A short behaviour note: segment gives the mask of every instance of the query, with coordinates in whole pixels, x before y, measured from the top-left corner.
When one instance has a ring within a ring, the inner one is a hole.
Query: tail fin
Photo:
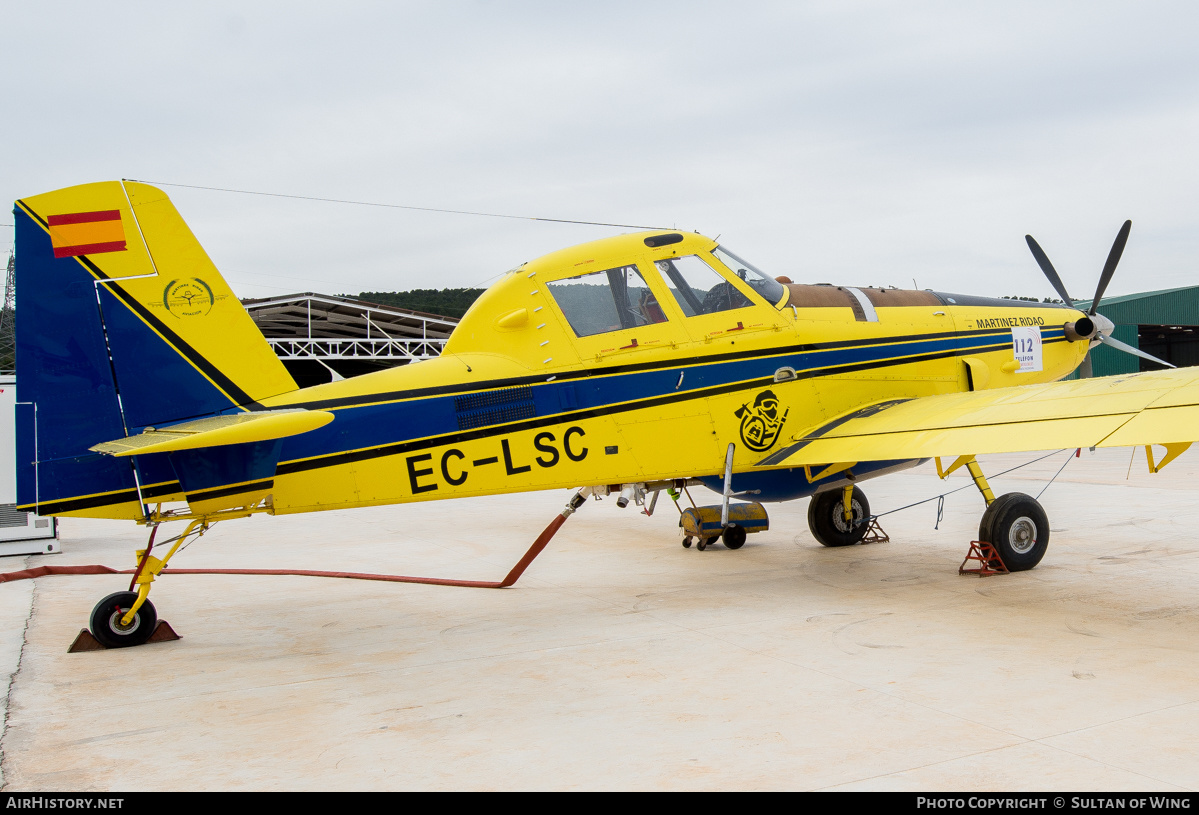
[[[160,474],[144,461],[138,470],[129,461],[101,457],[87,449],[95,444],[135,434],[146,428],[229,411],[297,387],[164,193],[151,186],[134,182],[101,182],[61,190],[16,201],[16,286],[20,296],[17,342],[18,505],[49,515],[81,510],[110,517],[142,517],[140,489],[176,481],[166,462]]]

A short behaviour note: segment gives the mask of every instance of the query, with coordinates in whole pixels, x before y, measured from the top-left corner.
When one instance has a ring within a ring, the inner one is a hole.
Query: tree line
[[[357,295],[358,299],[448,317],[461,318],[469,307],[485,290],[481,288],[454,288],[452,289],[417,289],[399,292],[362,292]]]

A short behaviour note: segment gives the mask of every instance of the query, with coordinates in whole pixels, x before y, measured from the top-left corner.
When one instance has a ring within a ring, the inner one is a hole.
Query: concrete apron
[[[1084,452],[1043,495],[1054,536],[1044,562],[1031,572],[979,579],[956,574],[984,507],[973,486],[946,498],[945,518],[934,532],[935,502],[882,519],[892,543],[840,549],[821,548],[806,530],[806,501],[769,506],[772,527],[735,551],[682,549],[674,509],[664,495],[653,518],[593,501],[571,518],[515,588],[500,591],[291,577],[169,576],[160,580],[151,597],[183,640],[138,648],[69,655],[65,651],[100,597],[128,586],[121,576],[54,577],[0,586],[0,678],[12,675],[1,747],[6,790],[579,789],[1193,790],[1199,787],[1199,624],[1196,480],[1199,456],[1185,456],[1157,476],[1147,476],[1141,451],[1126,482],[1129,450]],[[228,522],[176,557],[176,566],[332,569],[485,579],[500,579],[568,497],[557,492]],[[90,563],[128,567],[143,534],[131,525],[66,519],[62,525],[65,554],[0,560],[0,569]],[[940,483],[929,466],[864,485],[877,513],[969,483],[963,471]],[[1037,493],[1065,458],[1064,454],[992,482],[996,492]],[[988,475],[1031,456],[983,458]]]

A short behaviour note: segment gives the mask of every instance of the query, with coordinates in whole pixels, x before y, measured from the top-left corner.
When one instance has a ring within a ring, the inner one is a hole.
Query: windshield
[[[786,291],[781,283],[732,253],[723,247],[719,246],[712,250],[712,254],[767,301],[771,304],[777,306],[783,301]]]
[[[656,266],[666,279],[668,287],[686,316],[690,317],[751,306],[751,301],[744,294],[695,254],[681,257],[657,261]]]

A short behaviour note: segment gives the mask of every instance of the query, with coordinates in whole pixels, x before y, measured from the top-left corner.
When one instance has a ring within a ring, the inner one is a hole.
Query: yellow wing
[[[796,435],[787,446],[758,462],[759,466],[797,466],[835,462],[892,460],[1075,447],[1113,447],[1155,444],[1183,444],[1199,440],[1199,368],[1182,369],[942,395],[872,405]]]

